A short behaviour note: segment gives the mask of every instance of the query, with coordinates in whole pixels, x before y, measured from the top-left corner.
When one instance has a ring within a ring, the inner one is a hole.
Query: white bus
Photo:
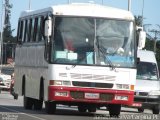
[[[58,5],[35,11],[23,11],[19,19],[18,31],[17,38],[18,44],[16,48],[15,63],[15,92],[20,95],[24,95],[24,108],[29,109],[42,109],[43,101],[45,104],[46,113],[53,114],[56,110],[56,105],[59,104],[78,106],[78,110],[81,112],[96,112],[96,107],[107,106],[109,110],[110,115],[119,115],[121,110],[121,105],[130,105],[133,103],[134,95],[134,88],[136,80],[137,44],[136,37],[136,29],[133,15],[128,11],[110,7],[88,3],[72,3],[74,4]]]

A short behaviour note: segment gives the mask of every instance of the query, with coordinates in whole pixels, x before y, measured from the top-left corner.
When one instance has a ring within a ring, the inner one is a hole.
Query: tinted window
[[[158,78],[158,73],[157,68],[155,63],[144,62],[140,62],[137,67],[137,79],[150,80],[157,80]]]

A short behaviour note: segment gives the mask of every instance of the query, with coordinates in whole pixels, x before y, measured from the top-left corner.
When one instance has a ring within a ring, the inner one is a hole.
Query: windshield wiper
[[[98,52],[99,50],[101,54],[102,52],[102,54],[105,59],[104,61],[106,61],[106,59],[109,65],[110,68],[111,66],[112,71],[113,69],[114,71],[115,67],[111,61],[108,57],[108,53],[106,52],[107,50],[105,47],[99,44],[99,40],[98,37],[100,36],[97,36],[96,39],[96,43],[98,50]]]

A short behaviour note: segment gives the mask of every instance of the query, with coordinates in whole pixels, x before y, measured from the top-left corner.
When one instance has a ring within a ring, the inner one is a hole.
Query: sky
[[[9,0],[13,7],[11,10],[11,28],[16,30],[13,32],[13,36],[16,36],[16,33],[18,21],[20,14],[23,10],[25,10],[29,9],[29,1],[31,2],[31,9],[34,10],[43,8],[58,4],[65,4],[69,2],[67,1],[74,2],[85,2],[92,1],[90,0]],[[159,15],[160,9],[160,0],[136,0],[131,0],[131,11],[133,14],[134,15],[142,15],[143,12],[144,20],[143,22],[146,27],[152,28],[156,27],[156,29],[160,29],[160,28],[157,28],[157,24],[160,25],[160,13]],[[128,0],[93,0],[95,3],[102,4],[102,3],[107,6],[115,7],[123,9],[128,10]],[[2,16],[2,0],[0,2],[0,16]],[[143,1],[144,1],[144,9],[142,9],[143,7]],[[2,19],[0,19],[1,24],[2,23]],[[147,24],[151,24],[152,25],[147,25]],[[0,27],[2,28],[1,25]]]

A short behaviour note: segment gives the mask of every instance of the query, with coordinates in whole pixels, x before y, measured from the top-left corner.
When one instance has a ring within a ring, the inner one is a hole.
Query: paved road
[[[58,109],[55,115],[49,115],[45,113],[44,108],[44,106],[42,111],[28,110],[24,110],[22,106],[23,106],[23,97],[19,97],[19,99],[18,100],[14,100],[12,96],[7,92],[5,92],[3,91],[0,95],[0,120],[109,120],[114,118],[109,118],[109,114],[108,111],[107,111],[102,108],[102,110],[97,110],[97,112],[95,113],[80,113],[78,112],[76,107],[58,106]],[[159,120],[160,118],[160,116],[158,115],[153,115],[150,110],[144,110],[146,111],[142,114],[138,113],[136,109],[130,108],[122,108],[122,112],[120,118],[117,119],[122,120],[132,120]]]

